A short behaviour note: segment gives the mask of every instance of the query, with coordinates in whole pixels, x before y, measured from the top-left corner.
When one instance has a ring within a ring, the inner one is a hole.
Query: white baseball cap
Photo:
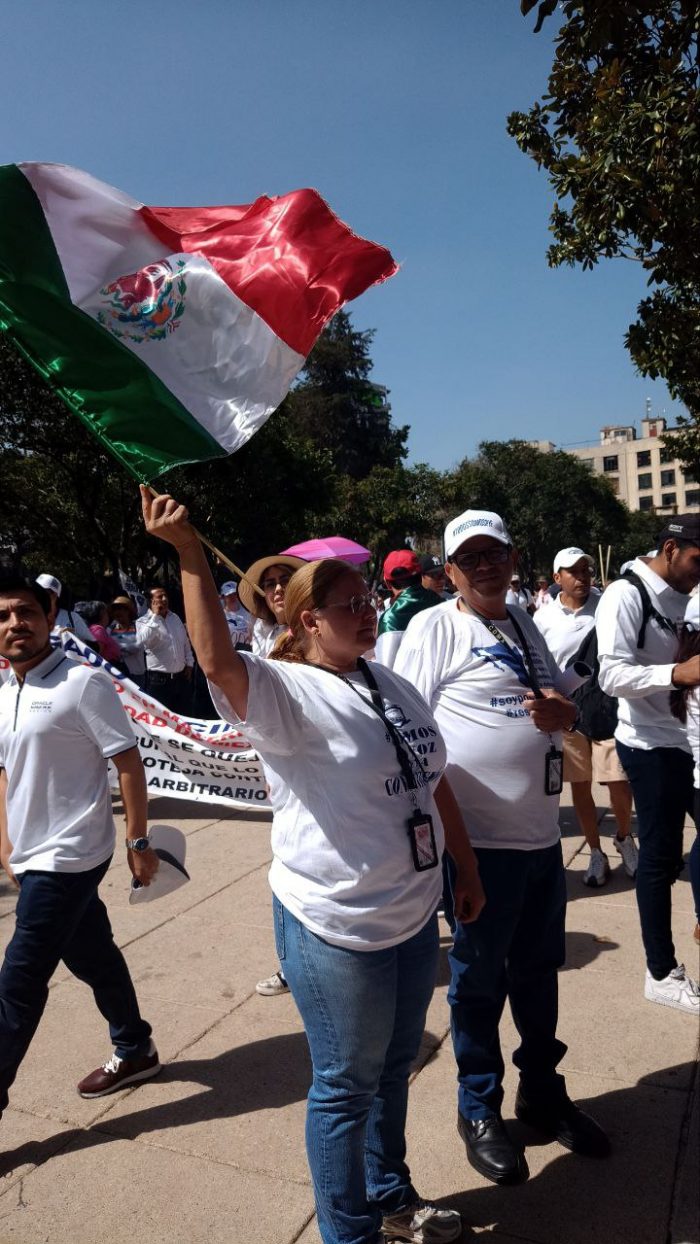
[[[447,561],[463,545],[473,538],[482,535],[490,536],[505,545],[512,545],[512,540],[501,517],[493,512],[473,509],[469,509],[454,519],[447,525],[444,536],[445,554]]]
[[[553,565],[553,572],[556,573],[562,568],[567,569],[571,567],[584,557],[590,562],[592,562],[591,557],[580,548],[575,546],[570,546],[561,550],[556,554]]]
[[[43,573],[38,575],[35,581],[46,590],[55,593],[57,597],[60,597],[62,589],[62,584],[56,577],[48,574]]]

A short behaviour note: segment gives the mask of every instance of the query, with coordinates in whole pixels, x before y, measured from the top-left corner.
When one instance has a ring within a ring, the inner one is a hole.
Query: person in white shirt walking
[[[78,1084],[78,1093],[87,1098],[99,1097],[156,1075],[161,1067],[148,1023],[142,1018],[125,958],[114,941],[107,913],[97,891],[115,850],[115,832],[107,773],[109,759],[117,768],[127,824],[127,858],[132,874],[148,886],[158,870],[158,859],[147,838],[147,795],[144,771],[134,732],[109,678],[51,647],[48,591],[12,575],[0,580],[0,654],[9,660],[13,672],[0,691],[0,862],[18,891],[15,927],[0,972],[0,1114],[6,1108],[9,1090],[36,1031],[47,1001],[49,982],[60,962],[92,988],[97,1005],[108,1022],[115,1054]]]
[[[156,699],[174,712],[181,713],[186,711],[192,681],[194,658],[185,627],[181,619],[170,610],[167,592],[162,588],[152,588],[149,597],[150,608],[146,615],[136,620],[136,630],[146,652],[147,690]]]
[[[614,739],[590,739],[580,728],[576,732],[564,736],[564,781],[571,783],[574,809],[590,852],[590,861],[583,875],[583,884],[598,888],[606,883],[610,871],[608,857],[602,850],[596,808],[592,793],[592,781],[607,786],[611,806],[617,825],[613,845],[621,857],[627,875],[634,879],[637,869],[637,849],[631,831],[632,798],[630,786],[616,752]],[[557,552],[553,563],[554,579],[562,590],[549,607],[535,612],[534,619],[561,671],[575,657],[585,638],[594,628],[600,593],[592,587],[592,559],[578,546],[570,546]]]
[[[645,998],[700,1016],[700,989],[676,958],[671,926],[671,888],[681,869],[684,817],[693,810],[693,758],[683,725],[670,712],[669,695],[672,688],[684,689],[700,686],[700,655],[679,663],[676,659],[679,624],[683,623],[690,591],[700,582],[700,515],[674,516],[660,533],[656,555],[634,560],[631,577],[612,583],[601,598],[596,617],[601,687],[607,694],[618,697],[617,750],[632,787],[637,815],[639,850],[636,894],[647,964]]]
[[[447,746],[447,773],[478,859],[486,903],[476,922],[457,926],[450,957],[451,981],[448,996],[459,1082],[458,1127],[470,1162],[487,1180],[510,1185],[528,1178],[524,1149],[511,1138],[502,1119],[504,1064],[498,1026],[508,999],[521,1041],[512,1058],[521,1075],[514,1109],[519,1119],[575,1152],[593,1156],[606,1156],[610,1144],[599,1126],[568,1097],[564,1077],[556,1070],[567,1049],[557,1036],[558,969],[564,964],[566,891],[558,819],[561,784],[561,731],[575,727],[576,707],[556,689],[561,675],[532,619],[521,608],[507,608],[505,597],[518,556],[501,517],[492,512],[468,510],[448,524],[445,534],[446,571],[458,591],[454,599],[417,614],[408,624],[395,669],[427,699]]]

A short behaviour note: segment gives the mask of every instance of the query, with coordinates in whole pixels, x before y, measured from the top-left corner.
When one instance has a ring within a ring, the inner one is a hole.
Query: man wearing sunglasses
[[[508,999],[521,1040],[512,1058],[520,1074],[515,1115],[542,1134],[581,1154],[604,1156],[610,1147],[602,1130],[570,1100],[557,1067],[567,1048],[556,1036],[558,972],[564,961],[565,884],[558,822],[562,731],[575,728],[576,707],[556,690],[561,674],[543,639],[526,611],[506,608],[506,596],[518,558],[502,518],[493,512],[468,510],[448,524],[445,534],[446,571],[456,590],[455,598],[417,616],[408,626],[394,667],[428,699],[447,745],[449,778],[476,851],[487,905],[472,925],[457,924],[451,956],[451,983],[448,996],[459,1082],[458,1128],[471,1164],[486,1178],[501,1184],[521,1183],[529,1175],[524,1152],[509,1136],[501,1117],[504,1065],[497,1030]]]

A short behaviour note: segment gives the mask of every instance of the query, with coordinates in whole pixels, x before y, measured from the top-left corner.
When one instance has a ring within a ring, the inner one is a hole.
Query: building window
[[[654,507],[653,496],[646,496],[640,498],[639,503],[639,509],[642,511],[651,511]]]
[[[671,492],[669,493],[662,493],[661,502],[661,507],[672,507],[676,505],[676,492]]]
[[[619,490],[620,484],[619,478],[612,476],[607,480],[612,490],[615,494],[619,494]]]
[[[595,464],[595,459],[591,458],[586,458],[581,460],[581,464],[593,471]]]
[[[618,471],[618,455],[613,456],[605,456],[603,459],[603,472],[613,472]]]
[[[672,451],[667,448],[660,448],[660,463],[663,464],[668,463],[674,461],[674,455]]]
[[[660,481],[662,487],[674,486],[676,482],[675,474],[675,470],[666,470],[660,472]]]
[[[696,477],[694,473],[691,469],[685,467],[681,469],[686,483],[694,483],[698,482]]]
[[[691,491],[686,491],[685,496],[685,503],[689,506],[700,506],[700,490],[693,490]]]
[[[651,451],[649,450],[637,452],[637,467],[639,468],[651,466]]]
[[[645,473],[638,475],[638,486],[639,490],[652,489],[652,473]]]

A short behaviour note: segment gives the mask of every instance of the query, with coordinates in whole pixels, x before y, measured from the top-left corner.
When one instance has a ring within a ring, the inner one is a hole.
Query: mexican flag
[[[8,331],[17,346],[96,436],[138,477],[148,481],[176,465],[230,454],[247,441],[279,405],[325,324],[345,302],[397,271],[389,251],[352,233],[314,190],[306,189],[240,206],[198,207],[148,207],[75,168],[58,164],[27,163],[0,167],[0,329]]]

